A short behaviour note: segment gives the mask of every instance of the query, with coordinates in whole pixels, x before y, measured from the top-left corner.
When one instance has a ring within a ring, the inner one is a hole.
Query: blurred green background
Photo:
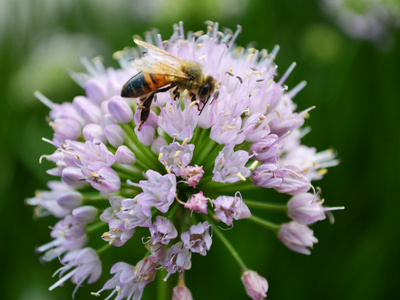
[[[280,75],[296,60],[297,66],[286,83],[291,88],[304,79],[309,84],[294,98],[300,110],[316,105],[306,123],[313,130],[302,140],[305,144],[323,150],[333,146],[338,152],[342,164],[331,169],[322,181],[314,184],[321,187],[327,204],[331,206],[345,205],[347,210],[335,212],[335,225],[323,220],[312,227],[319,241],[309,257],[289,251],[270,233],[247,221],[236,222],[235,228],[225,233],[242,255],[248,266],[267,278],[269,283],[268,299],[398,299],[400,242],[399,227],[400,200],[396,193],[399,182],[400,56],[400,31],[393,31],[385,42],[373,43],[348,37],[322,7],[320,1],[205,0],[199,1],[169,0],[92,0],[88,1],[18,0],[1,0],[0,5],[0,68],[1,72],[0,149],[0,217],[4,238],[1,243],[1,298],[31,300],[71,299],[73,285],[69,283],[50,292],[46,289],[57,280],[50,276],[61,266],[57,260],[45,266],[40,264],[33,248],[49,241],[49,227],[56,221],[50,218],[34,220],[32,209],[24,204],[24,199],[32,197],[36,189],[45,189],[50,176],[44,174],[50,164],[39,164],[39,156],[53,152],[53,147],[41,141],[42,137],[51,138],[51,130],[46,121],[48,109],[33,97],[33,90],[39,90],[55,102],[71,101],[74,96],[83,94],[83,90],[69,78],[68,70],[84,71],[78,58],[102,56],[106,66],[118,67],[111,57],[113,52],[132,45],[132,36],[157,27],[165,39],[172,35],[172,24],[182,20],[187,31],[205,29],[204,21],[212,20],[234,30],[239,23],[243,29],[236,43],[245,46],[252,41],[257,48],[272,49],[276,43],[281,49],[276,60]],[[186,281],[195,299],[248,299],[242,286],[238,267],[216,238],[207,257],[193,256],[193,267],[186,275]],[[88,293],[98,290],[108,278],[110,264],[121,258],[108,254],[100,282],[78,290],[75,299],[95,299]],[[153,282],[145,291],[144,299],[155,299]],[[275,192],[261,196],[282,199]]]

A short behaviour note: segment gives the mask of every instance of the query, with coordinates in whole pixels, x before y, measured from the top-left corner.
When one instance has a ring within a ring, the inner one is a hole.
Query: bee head
[[[214,90],[215,88],[216,83],[214,78],[208,75],[203,83],[198,90],[197,94],[200,101],[205,104]]]

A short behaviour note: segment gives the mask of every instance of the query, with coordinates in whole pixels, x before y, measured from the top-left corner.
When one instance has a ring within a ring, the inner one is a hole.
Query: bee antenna
[[[206,105],[208,102],[210,97],[208,97],[206,101],[205,101],[201,110],[200,111],[199,116],[200,116],[206,106]]]

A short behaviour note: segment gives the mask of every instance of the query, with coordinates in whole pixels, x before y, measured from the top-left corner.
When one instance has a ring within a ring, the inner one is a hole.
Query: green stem
[[[165,274],[163,274],[162,270],[159,270],[157,273],[157,288],[156,292],[157,296],[156,299],[162,300],[166,300],[167,298],[167,292],[168,282],[164,281]]]
[[[111,245],[107,243],[108,244],[106,244],[99,249],[97,250],[96,251],[98,255],[98,256],[102,256],[111,246]]]
[[[225,236],[222,231],[218,228],[217,224],[211,220],[211,218],[205,215],[202,216],[209,222],[209,223],[213,225],[213,231],[218,237],[220,239],[227,249],[231,254],[242,270],[243,271],[247,270],[247,268],[244,262],[238,253],[233,246]]]
[[[274,203],[262,202],[255,201],[243,199],[244,203],[248,206],[254,208],[258,208],[268,210],[273,210],[278,211],[287,212],[287,206],[284,204],[278,204]]]
[[[108,223],[106,223],[102,221],[97,221],[97,222],[92,224],[88,226],[87,225],[86,232],[89,233],[90,233],[99,229],[105,226]]]
[[[250,218],[250,220],[269,229],[274,232],[277,233],[281,226],[281,225],[271,222],[261,218],[254,215],[253,214]]]

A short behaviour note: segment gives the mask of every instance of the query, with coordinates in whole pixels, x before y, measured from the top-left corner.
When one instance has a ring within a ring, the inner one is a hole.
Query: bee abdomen
[[[123,87],[121,93],[121,97],[130,97],[134,98],[143,96],[152,92],[170,83],[168,82],[167,77],[163,75],[144,73],[140,72],[131,78]]]
[[[121,96],[124,97],[131,97],[133,98],[142,96],[147,94],[151,91],[150,87],[146,81],[144,74],[140,72],[127,81],[123,87],[121,92]]]

